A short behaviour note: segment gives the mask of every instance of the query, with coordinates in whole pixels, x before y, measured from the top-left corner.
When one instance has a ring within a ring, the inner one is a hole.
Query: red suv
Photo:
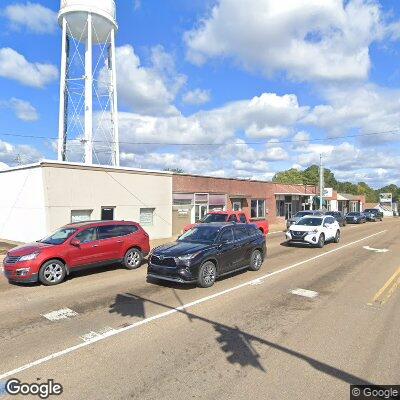
[[[76,270],[96,266],[106,265],[121,261],[127,269],[134,269],[140,266],[144,257],[149,253],[150,248],[148,235],[138,223],[124,221],[89,221],[87,222],[75,223],[64,226],[48,237],[37,242],[20,246],[9,251],[3,263],[5,275],[9,281],[20,282],[41,282],[45,285],[54,285],[62,282],[67,274]]]

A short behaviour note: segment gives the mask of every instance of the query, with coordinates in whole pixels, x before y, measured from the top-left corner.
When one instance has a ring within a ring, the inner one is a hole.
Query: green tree
[[[284,171],[276,173],[273,178],[272,181],[277,183],[288,184],[303,184],[303,173],[295,168],[291,168],[291,169]]]

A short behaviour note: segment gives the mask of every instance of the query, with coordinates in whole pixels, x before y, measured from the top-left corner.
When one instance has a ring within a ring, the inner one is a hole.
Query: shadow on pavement
[[[260,344],[284,353],[306,362],[316,370],[340,380],[349,384],[357,384],[370,385],[371,383],[351,374],[286,347],[246,332],[240,329],[236,326],[232,327],[226,325],[189,312],[185,308],[178,294],[174,290],[174,294],[181,306],[174,307],[149,299],[129,293],[122,295],[117,295],[115,303],[110,306],[110,313],[118,313],[123,316],[141,317],[145,318],[145,303],[153,304],[176,312],[187,316],[190,321],[200,321],[211,325],[218,335],[216,340],[219,345],[221,350],[226,354],[227,361],[232,364],[238,364],[242,367],[251,366],[265,372],[267,372],[260,361],[261,357],[252,344]]]

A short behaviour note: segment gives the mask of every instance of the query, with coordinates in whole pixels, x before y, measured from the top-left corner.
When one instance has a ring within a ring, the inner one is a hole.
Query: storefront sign
[[[380,193],[380,203],[392,203],[392,193]]]
[[[329,198],[333,197],[333,188],[324,188],[323,193],[323,197],[325,197]]]

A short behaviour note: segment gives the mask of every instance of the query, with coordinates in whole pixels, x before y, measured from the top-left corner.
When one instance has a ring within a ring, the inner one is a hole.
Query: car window
[[[235,214],[233,214],[229,216],[228,221],[229,222],[238,222],[237,218]]]
[[[100,226],[97,228],[99,241],[100,240],[102,240],[111,238],[119,236],[119,226],[113,225],[107,225],[105,226]]]
[[[312,226],[320,226],[322,223],[323,218],[313,217],[305,217],[301,219],[294,225]]]
[[[234,228],[234,235],[236,240],[242,240],[248,238],[248,235],[246,227],[236,226]]]
[[[208,214],[200,221],[203,223],[221,222],[225,222],[227,218],[227,214]]]
[[[56,245],[61,244],[63,243],[77,231],[77,229],[73,228],[61,228],[48,237],[39,241],[42,243]]]
[[[245,215],[244,214],[240,214],[239,217],[240,222],[245,223],[247,223],[247,220]]]
[[[327,217],[325,221],[325,223],[329,224],[333,224],[335,221],[336,220],[332,217]]]
[[[221,234],[220,239],[219,241],[222,243],[231,242],[234,240],[233,233],[231,228],[227,228],[223,230]]]
[[[138,229],[136,226],[132,225],[121,225],[117,228],[119,228],[118,232],[118,236],[125,236],[134,233],[138,231]]]
[[[88,243],[97,240],[97,232],[96,228],[90,228],[81,232],[76,235],[75,239],[79,240],[82,243]]]

